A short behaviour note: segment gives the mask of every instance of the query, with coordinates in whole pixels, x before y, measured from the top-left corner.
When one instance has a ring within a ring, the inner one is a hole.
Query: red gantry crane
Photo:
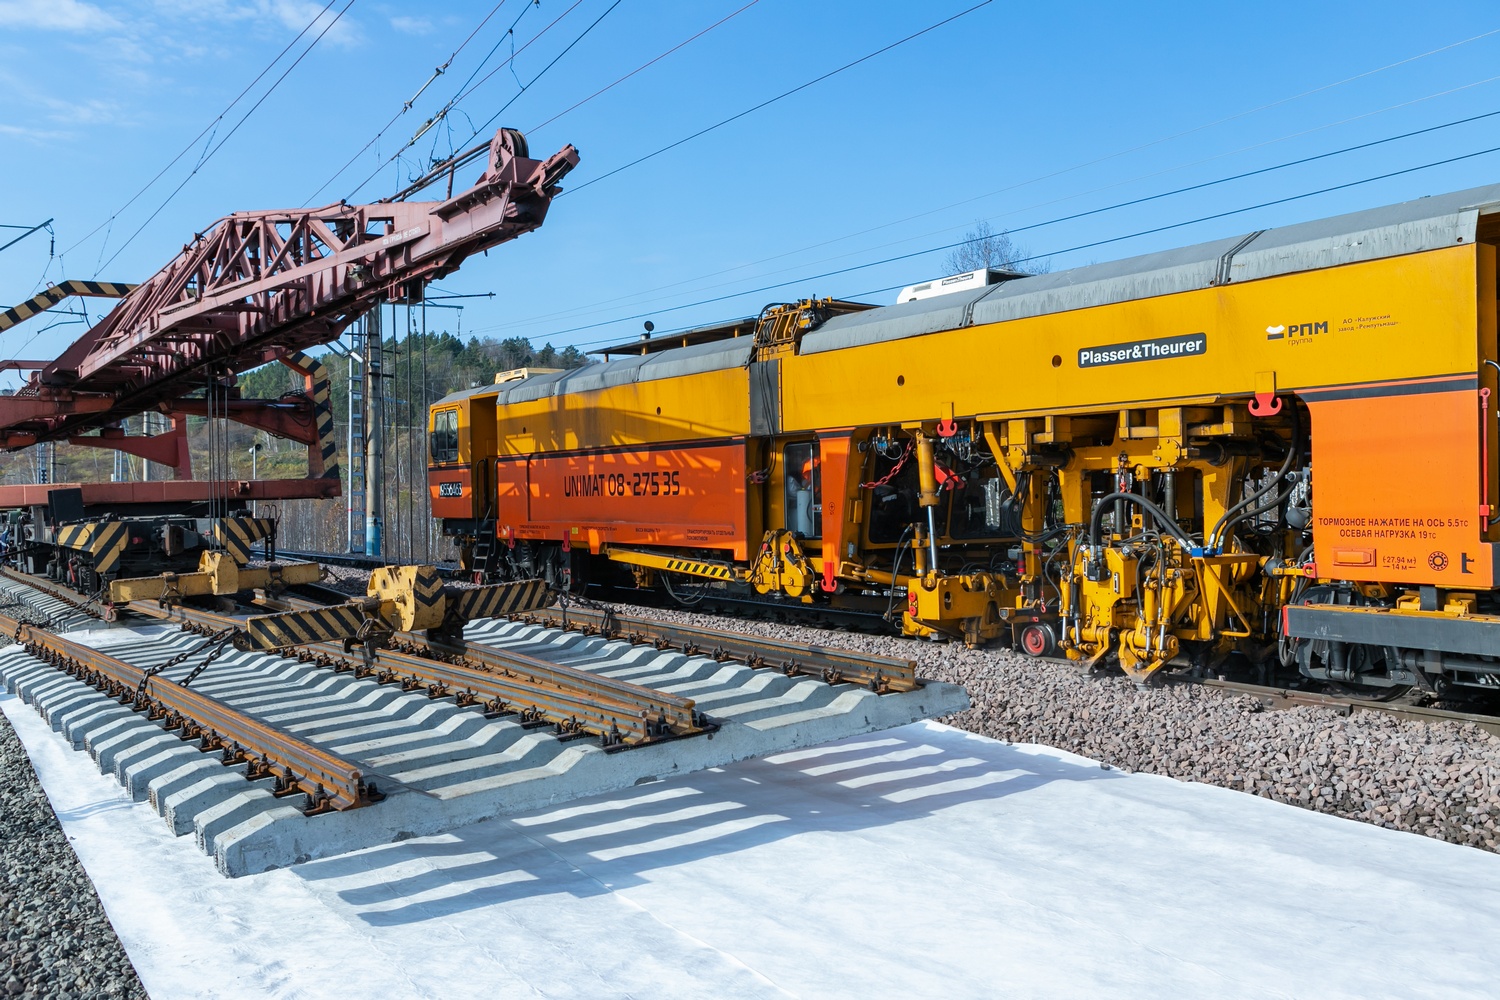
[[[441,201],[387,201],[364,205],[332,204],[322,208],[235,212],[195,236],[168,266],[135,287],[98,323],[52,362],[14,362],[8,366],[33,369],[29,382],[14,396],[0,396],[0,448],[11,451],[49,440],[116,449],[174,467],[173,481],[0,487],[0,509],[42,504],[61,485],[81,490],[84,508],[148,507],[231,496],[240,501],[332,497],[340,492],[327,374],[304,350],[334,340],[378,301],[419,301],[426,284],[452,273],[468,257],[528,233],[542,225],[559,182],[579,161],[571,144],[544,160],[531,159],[522,133],[501,128],[489,145],[486,169],[471,188],[452,193],[455,166],[448,171],[448,197]],[[309,473],[307,479],[230,483],[192,480],[185,435],[186,415],[222,416],[308,445]],[[283,362],[306,377],[305,396],[275,400],[236,400],[228,390],[237,374],[273,361]],[[121,420],[149,410],[172,417],[170,433],[131,437],[120,430]],[[49,291],[7,313],[1,329],[50,304]],[[227,391],[187,400],[190,393],[215,386]]]

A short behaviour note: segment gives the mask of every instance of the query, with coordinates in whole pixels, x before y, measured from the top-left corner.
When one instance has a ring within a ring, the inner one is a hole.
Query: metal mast
[[[349,401],[346,450],[349,472],[347,513],[348,519],[348,552],[363,552],[365,547],[365,515],[366,480],[364,425],[364,370],[363,366],[366,320],[362,319],[351,325],[349,332],[351,342],[348,358],[348,385]]]
[[[382,379],[383,337],[381,319],[381,303],[379,299],[366,317],[364,391],[366,411],[365,432],[365,555],[381,556],[385,490],[384,457],[384,389]]]

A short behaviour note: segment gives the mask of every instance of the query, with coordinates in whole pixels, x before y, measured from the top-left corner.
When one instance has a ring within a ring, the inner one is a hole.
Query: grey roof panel
[[[709,342],[671,350],[647,356],[638,376],[640,381],[677,377],[733,368],[742,368],[749,363],[753,338],[745,336],[725,341]]]
[[[1474,241],[1478,216],[1500,207],[1500,185],[1491,185],[1269,230],[1234,257],[1230,280],[1251,280],[1290,272],[1436,249]]]
[[[436,406],[460,402],[477,396],[497,393],[502,387],[492,383],[453,392],[446,395],[432,405]]]
[[[676,377],[718,370],[743,367],[749,362],[752,338],[743,337],[727,341],[708,342],[649,355],[624,357],[605,362],[595,362],[580,368],[531,376],[519,381],[481,386],[452,393],[442,398],[436,405],[459,402],[480,395],[496,395],[498,405],[536,400],[558,395],[596,390],[634,382]]]
[[[1182,292],[1207,287],[1214,281],[1221,260],[1245,239],[1241,236],[1208,242],[1203,244],[1020,279],[1002,284],[975,306],[971,314],[973,324],[984,324]]]
[[[988,294],[1015,281],[836,316],[803,338],[801,353],[817,353],[856,345],[923,335],[968,325],[972,306]]]
[[[569,371],[553,386],[548,394],[557,395],[601,389],[635,382],[640,368],[647,360],[647,356],[633,356],[590,365]]]
[[[1500,185],[1491,185],[1136,257],[1008,281],[975,292],[905,303],[835,319],[803,338],[801,352],[808,354],[915,336],[970,325],[987,324],[1152,297],[1207,287],[1221,277],[1237,282],[1450,246],[1474,240],[1478,216],[1500,210]],[[1225,276],[1219,275],[1221,263],[1228,263]]]
[[[503,390],[498,401],[500,405],[534,400],[553,395],[554,385],[563,379],[569,372],[563,371],[531,376],[512,384],[509,388]]]

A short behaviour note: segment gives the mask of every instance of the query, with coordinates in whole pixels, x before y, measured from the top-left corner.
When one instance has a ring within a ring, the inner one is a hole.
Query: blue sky
[[[66,276],[139,282],[164,264],[191,235],[229,211],[386,196],[512,101],[497,122],[529,131],[533,154],[577,144],[583,156],[542,230],[469,262],[441,288],[496,297],[463,300],[462,332],[585,347],[635,338],[646,315],[661,331],[752,313],[768,302],[823,294],[892,302],[895,287],[943,273],[943,252],[860,266],[959,240],[980,218],[1003,230],[1036,225],[1015,239],[1060,269],[1500,180],[1500,152],[1083,251],[1064,250],[1500,146],[1500,116],[1055,225],[1055,218],[1500,110],[1500,10],[1477,3],[990,4],[677,148],[583,188],[591,179],[972,7],[978,0],[918,3],[713,0],[507,0],[414,105],[339,178],[333,175],[390,120],[494,7],[494,1],[417,4],[356,1],[251,116],[229,131],[327,22],[318,23],[219,124],[130,206],[121,207],[213,120],[323,7],[308,0],[0,1],[0,224],[33,224],[53,216],[56,257],[41,233],[0,253],[0,302],[11,304]],[[52,357],[83,329],[36,319],[2,336],[0,357]],[[497,70],[397,161],[381,166],[470,79]],[[719,26],[555,121],[547,120],[732,13]],[[430,326],[454,328],[456,312],[429,313]]]

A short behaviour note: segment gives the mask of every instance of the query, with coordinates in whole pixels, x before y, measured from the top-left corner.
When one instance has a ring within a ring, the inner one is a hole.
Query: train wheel
[[[1034,657],[1046,657],[1055,656],[1057,651],[1057,638],[1053,627],[1047,623],[1037,622],[1025,626],[1020,632],[1018,645],[1023,652]]]

